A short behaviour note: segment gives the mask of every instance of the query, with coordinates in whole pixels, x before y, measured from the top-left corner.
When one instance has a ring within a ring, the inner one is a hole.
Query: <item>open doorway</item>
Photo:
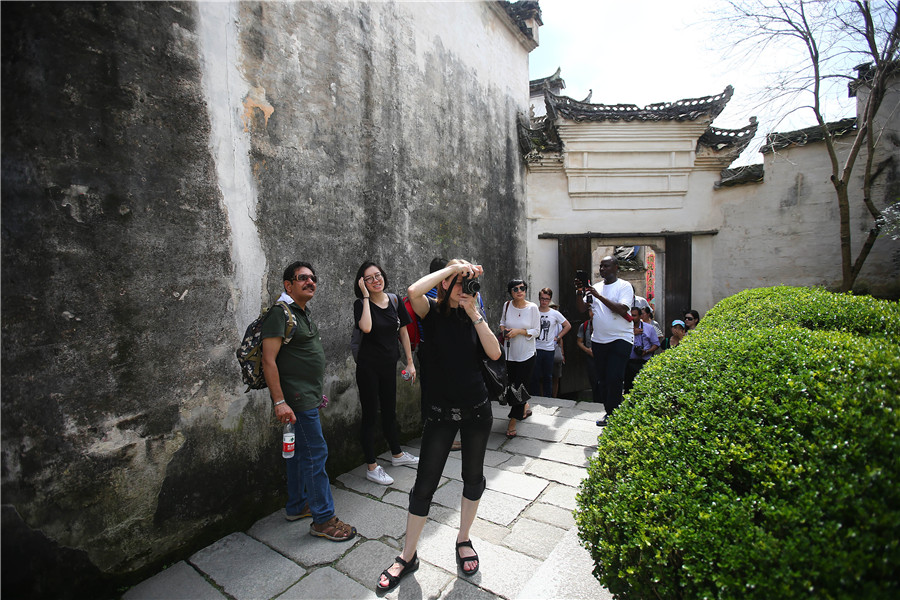
[[[628,281],[633,285],[636,295],[647,299],[653,304],[654,316],[666,333],[667,321],[678,317],[686,307],[691,306],[691,258],[692,236],[687,234],[649,236],[640,234],[617,236],[590,233],[581,235],[567,235],[558,237],[558,251],[560,287],[559,303],[560,310],[573,326],[573,332],[564,338],[564,349],[566,360],[559,386],[559,395],[568,399],[590,399],[590,389],[585,362],[589,357],[576,346],[576,329],[586,320],[586,315],[577,311],[573,283],[577,269],[591,272],[592,282],[599,281],[599,263],[605,256],[620,253],[619,277]]]

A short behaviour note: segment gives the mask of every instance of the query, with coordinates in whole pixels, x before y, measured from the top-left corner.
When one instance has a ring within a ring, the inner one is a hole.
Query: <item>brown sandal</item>
[[[317,537],[322,537],[332,541],[338,542],[347,541],[355,537],[357,533],[356,528],[344,523],[335,516],[328,521],[317,526],[314,522],[310,526],[310,535]],[[321,526],[321,529],[316,528]]]

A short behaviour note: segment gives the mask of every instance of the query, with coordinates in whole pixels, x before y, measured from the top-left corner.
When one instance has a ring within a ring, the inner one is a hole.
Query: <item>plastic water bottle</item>
[[[411,378],[411,376],[405,369],[401,371],[401,375],[402,377],[405,381],[409,381]]]
[[[283,432],[283,441],[282,454],[283,458],[288,459],[294,457],[295,435],[294,425],[290,422],[285,424]]]

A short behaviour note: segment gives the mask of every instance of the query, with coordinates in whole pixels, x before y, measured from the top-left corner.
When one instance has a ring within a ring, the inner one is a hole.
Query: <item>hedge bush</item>
[[[900,598],[900,350],[900,306],[896,303],[814,289],[780,287],[747,291],[719,302],[679,347],[651,360],[636,380],[634,388],[599,439],[598,449],[579,492],[576,516],[581,539],[593,556],[596,576],[619,599],[684,598]]]

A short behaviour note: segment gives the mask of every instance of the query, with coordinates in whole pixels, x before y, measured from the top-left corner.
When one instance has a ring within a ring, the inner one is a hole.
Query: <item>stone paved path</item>
[[[179,599],[291,600],[296,599],[366,599],[382,597],[403,600],[573,599],[584,600],[608,600],[612,597],[591,574],[593,564],[587,551],[579,543],[573,516],[576,493],[600,431],[594,422],[604,414],[597,404],[539,397],[532,399],[533,416],[518,425],[518,436],[510,441],[505,438],[507,408],[494,405],[494,425],[488,444],[485,473],[487,484],[472,531],[472,540],[481,560],[481,570],[471,578],[458,575],[454,551],[461,493],[460,460],[451,452],[418,549],[421,567],[389,594],[375,594],[375,585],[382,570],[389,566],[401,547],[406,523],[407,495],[415,479],[415,468],[390,466],[387,453],[379,461],[396,482],[387,488],[365,480],[365,465],[339,476],[332,484],[338,517],[358,528],[359,534],[352,542],[336,543],[308,536],[309,519],[287,523],[281,510],[258,521],[248,531],[233,533],[128,590],[124,600]],[[413,441],[406,449],[417,455],[418,441]]]

